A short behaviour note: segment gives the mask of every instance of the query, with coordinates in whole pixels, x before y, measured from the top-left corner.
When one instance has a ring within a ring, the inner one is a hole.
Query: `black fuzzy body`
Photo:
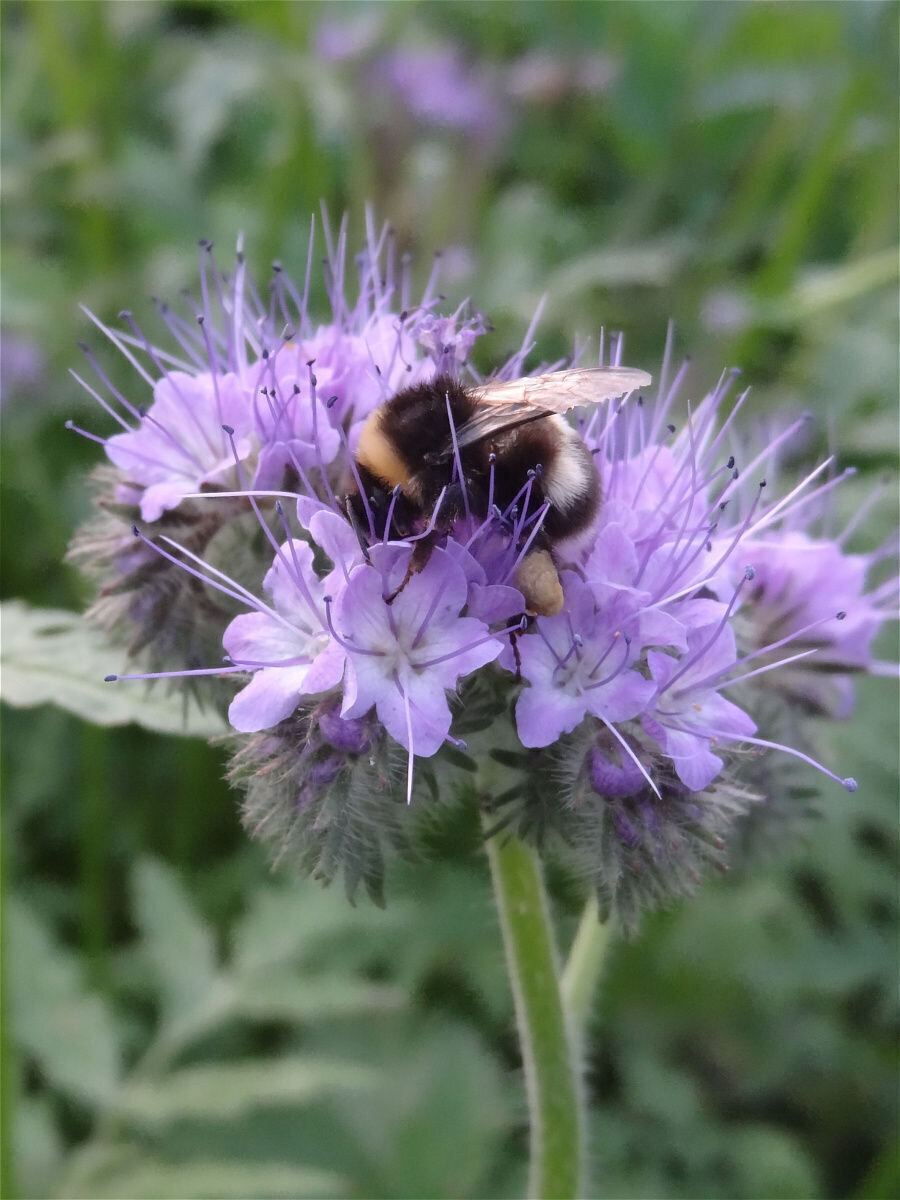
[[[489,509],[512,523],[515,517],[521,522],[536,514],[549,498],[545,492],[550,480],[577,455],[587,484],[561,508],[551,501],[534,548],[580,533],[593,520],[599,505],[601,484],[591,455],[576,434],[552,415],[503,429],[459,450],[465,493],[457,475],[450,416],[455,430],[462,429],[479,408],[479,399],[450,376],[437,376],[433,380],[405,389],[381,406],[380,430],[408,471],[409,481],[394,499],[392,485],[358,463],[357,469],[373,514],[376,535],[382,538],[392,497],[394,505],[389,536],[411,536],[426,526],[443,491],[437,528],[445,530],[468,511],[480,520],[489,517]],[[369,524],[360,495],[350,499],[361,529]]]

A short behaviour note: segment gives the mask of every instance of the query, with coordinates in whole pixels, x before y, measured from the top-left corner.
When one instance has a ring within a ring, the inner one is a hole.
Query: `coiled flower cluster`
[[[92,570],[101,590],[92,614],[139,659],[140,670],[110,679],[168,677],[196,690],[213,675],[238,740],[231,777],[245,788],[247,824],[310,871],[380,892],[386,848],[415,849],[424,822],[452,801],[486,804],[503,825],[564,852],[628,925],[642,908],[693,889],[705,866],[726,864],[729,839],[748,812],[770,801],[780,785],[769,755],[789,755],[856,789],[813,758],[797,714],[846,715],[852,698],[851,672],[873,668],[871,648],[896,586],[865,589],[875,556],[847,554],[840,538],[817,537],[813,518],[841,477],[828,476],[830,460],[787,489],[767,484],[781,450],[804,422],[790,425],[754,454],[738,433],[749,392],[733,396],[739,373],[728,372],[694,404],[685,399],[686,366],[674,368],[670,337],[654,392],[580,412],[577,426],[598,467],[604,499],[589,537],[554,548],[565,600],[559,615],[531,617],[513,579],[541,528],[525,497],[444,523],[438,506],[405,541],[352,528],[344,498],[355,485],[354,449],[365,417],[403,387],[442,375],[480,383],[469,356],[487,323],[465,307],[443,315],[434,277],[414,303],[408,265],[396,258],[390,232],[369,224],[365,251],[350,260],[345,229],[325,229],[328,318],[318,323],[311,314],[313,239],[302,285],[276,266],[265,298],[256,289],[240,251],[233,274],[221,273],[208,243],[201,243],[200,290],[192,320],[159,304],[169,348],[156,347],[127,312],[120,331],[96,322],[137,371],[137,394],[120,391],[87,349],[99,385],[85,384],[120,431],[99,437],[112,467],[103,471],[98,519],[77,540],[73,554]],[[519,350],[494,374],[504,380],[524,375],[534,332],[529,328]],[[408,570],[418,540],[438,540],[420,571]],[[600,348],[600,363],[621,361],[622,340]]]

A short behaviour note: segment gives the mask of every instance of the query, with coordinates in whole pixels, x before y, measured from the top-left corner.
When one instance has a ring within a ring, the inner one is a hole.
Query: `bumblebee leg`
[[[509,636],[515,664],[515,673],[514,680],[516,684],[521,683],[522,679],[521,670],[521,658],[518,646],[518,633],[512,632]]]
[[[344,498],[344,506],[347,517],[356,535],[365,561],[370,564],[370,557],[367,540],[365,540],[364,529],[357,511],[353,503],[354,497],[348,494]]]
[[[408,562],[405,574],[399,586],[389,595],[385,597],[385,602],[390,605],[405,588],[413,576],[423,570],[429,560],[436,541],[437,534],[432,530],[432,533],[416,542]]]

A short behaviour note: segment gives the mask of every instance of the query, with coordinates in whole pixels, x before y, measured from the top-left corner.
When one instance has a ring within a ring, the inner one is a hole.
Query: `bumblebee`
[[[436,541],[463,517],[508,519],[529,548],[517,567],[513,582],[524,595],[528,614],[553,615],[562,609],[563,599],[553,548],[587,531],[601,506],[600,477],[592,454],[563,414],[579,405],[596,405],[649,385],[651,377],[642,371],[621,366],[557,371],[540,376],[468,386],[444,374],[404,389],[373,411],[364,424],[355,454],[356,486],[346,499],[347,512],[366,551],[366,533],[374,528],[376,538],[418,537],[401,590],[410,577],[424,566]],[[537,533],[532,527],[545,507]]]

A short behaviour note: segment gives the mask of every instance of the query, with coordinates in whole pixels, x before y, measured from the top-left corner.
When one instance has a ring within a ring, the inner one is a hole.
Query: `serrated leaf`
[[[118,1111],[141,1125],[152,1126],[183,1119],[234,1119],[256,1108],[288,1103],[301,1103],[336,1093],[357,1094],[373,1086],[378,1076],[370,1068],[337,1060],[295,1057],[268,1060],[256,1059],[242,1063],[199,1065],[178,1070],[162,1079],[129,1086],[118,1099]]]
[[[122,651],[108,644],[101,633],[87,624],[79,614],[63,610],[33,608],[15,599],[1,604],[2,648],[0,655],[2,670],[2,699],[15,707],[31,707],[49,702],[95,724],[111,726],[133,722],[153,731],[208,738],[227,731],[222,719],[211,711],[201,712],[194,705],[186,712],[183,696],[165,693],[159,688],[150,689],[139,681],[104,683],[104,679],[122,660]]]
[[[59,1089],[85,1102],[98,1105],[111,1098],[120,1076],[120,1045],[114,1019],[101,998],[87,991],[74,957],[57,943],[35,914],[16,899],[9,900],[6,907],[7,961],[16,967],[6,975],[12,1031],[17,1045],[38,1063],[41,1073]]]
[[[212,933],[200,918],[173,871],[159,862],[146,858],[137,863],[133,879],[134,902],[137,917],[144,939],[144,949],[154,968],[169,1016],[185,1018],[194,1010],[208,1007],[218,980]]]

